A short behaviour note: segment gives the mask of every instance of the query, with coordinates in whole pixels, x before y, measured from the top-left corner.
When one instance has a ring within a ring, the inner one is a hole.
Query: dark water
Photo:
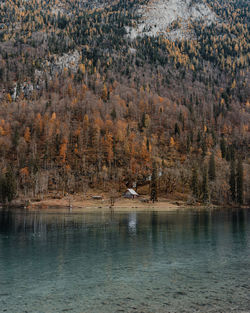
[[[119,312],[157,313],[170,312],[250,312],[250,210],[227,210],[210,212],[196,212],[192,211],[180,212],[158,213],[85,214],[12,211],[0,211],[0,312],[18,313],[23,312],[39,312],[43,313],[70,312],[108,313]]]

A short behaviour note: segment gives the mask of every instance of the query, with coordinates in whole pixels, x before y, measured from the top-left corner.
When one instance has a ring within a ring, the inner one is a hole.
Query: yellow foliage
[[[0,126],[0,135],[3,136],[5,135],[5,133],[4,129]]]
[[[105,148],[107,155],[107,160],[110,162],[113,158],[113,138],[111,133],[107,132],[106,131],[105,140]]]
[[[236,80],[234,79],[232,84],[231,87],[233,90],[236,86]]]
[[[103,86],[101,98],[103,99],[101,100],[107,101],[108,91],[106,84],[103,85]]]
[[[12,98],[10,94],[8,92],[7,96],[7,100],[10,102],[12,102]]]
[[[89,126],[89,118],[87,114],[84,115],[83,123],[84,121],[84,126],[87,127]]]
[[[170,140],[170,146],[173,147],[175,146],[175,142],[173,137],[171,137]]]
[[[243,127],[243,132],[247,132],[249,128],[250,127],[246,124],[244,124]]]
[[[194,71],[194,69],[195,69],[193,64],[190,64],[189,68],[190,66],[190,70]]]
[[[56,119],[56,113],[54,111],[52,114],[51,121],[57,120]]]
[[[150,125],[150,116],[147,114],[145,114],[145,126],[147,129]]]
[[[67,146],[67,141],[68,140],[64,139],[62,145],[61,143],[59,154],[61,158],[63,164],[64,163],[65,163],[66,158]]]

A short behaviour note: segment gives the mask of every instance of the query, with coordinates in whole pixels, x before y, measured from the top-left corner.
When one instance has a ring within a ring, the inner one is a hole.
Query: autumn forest
[[[147,1],[141,0],[116,0],[89,2],[78,0],[28,0],[0,0],[0,202],[7,202],[19,198],[30,198],[41,199],[52,195],[59,196],[96,189],[106,191],[114,190],[119,193],[136,184],[139,191],[147,190],[149,195],[153,185],[158,195],[194,202],[209,202],[217,204],[250,204],[250,125],[249,72],[250,49],[249,36],[249,5],[247,0],[206,0],[207,4],[218,17],[219,22],[206,25],[201,22],[189,23],[188,28],[194,37],[171,40],[166,36],[139,36],[133,39],[128,36],[126,28],[134,26],[140,17],[138,6]]]

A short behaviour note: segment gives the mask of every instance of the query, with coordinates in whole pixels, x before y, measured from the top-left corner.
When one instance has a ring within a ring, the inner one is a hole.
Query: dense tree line
[[[146,36],[130,40],[126,33],[126,26],[132,26],[139,18],[137,8],[141,1],[109,1],[104,7],[101,1],[96,9],[90,3],[79,1],[7,1],[0,3],[0,144],[1,202],[11,201],[14,196],[41,197],[53,191],[63,194],[67,192],[84,192],[89,188],[97,186],[106,190],[115,187],[120,191],[136,182],[139,187],[147,186],[152,199],[156,200],[158,194],[192,197],[198,201],[231,202],[240,204],[249,202],[249,115],[250,111],[248,82],[249,54],[249,35],[248,8],[243,1],[206,1],[225,22],[206,26],[198,22],[191,25],[196,37],[192,40],[181,40],[171,41],[161,36],[155,38]]]

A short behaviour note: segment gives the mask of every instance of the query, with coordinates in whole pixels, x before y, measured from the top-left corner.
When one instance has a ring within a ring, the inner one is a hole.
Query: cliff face
[[[136,27],[127,29],[132,39],[139,35],[140,36],[146,35],[151,36],[163,35],[170,39],[182,39],[193,38],[194,34],[188,24],[197,21],[202,21],[205,25],[209,25],[213,22],[218,22],[219,20],[215,13],[208,6],[205,1],[181,0],[153,0],[148,3],[139,7],[138,12],[141,16],[141,17]]]

